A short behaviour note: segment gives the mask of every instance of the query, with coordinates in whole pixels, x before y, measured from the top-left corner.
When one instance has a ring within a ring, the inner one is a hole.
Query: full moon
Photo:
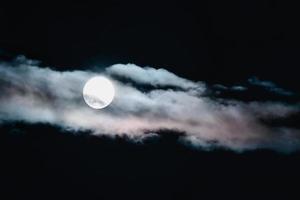
[[[83,97],[86,104],[95,109],[100,109],[104,108],[109,105],[112,101],[114,97],[115,93],[115,90],[113,85],[111,81],[105,77],[101,76],[97,76],[88,80],[85,84],[83,88]]]

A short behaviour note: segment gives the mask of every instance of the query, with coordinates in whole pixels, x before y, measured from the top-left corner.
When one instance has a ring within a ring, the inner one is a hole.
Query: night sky
[[[24,81],[34,86],[24,72],[2,69],[2,63],[18,68],[18,62],[29,64],[29,60],[39,60],[39,68],[51,67],[53,74],[68,71],[103,70],[114,64],[134,64],[140,67],[162,68],[197,85],[199,80],[205,84],[206,91],[202,95],[227,108],[228,100],[240,101],[246,115],[249,104],[255,114],[249,114],[249,118],[258,115],[262,116],[259,120],[269,132],[261,143],[255,143],[259,148],[245,146],[213,145],[226,140],[211,140],[212,148],[205,148],[188,144],[181,140],[184,132],[169,129],[157,131],[158,137],[149,137],[142,141],[134,141],[128,136],[114,136],[96,135],[90,130],[78,130],[66,129],[57,123],[50,124],[39,121],[30,115],[34,120],[19,120],[15,120],[5,115],[6,110],[0,106],[0,199],[187,199],[264,199],[280,198],[287,199],[297,196],[297,189],[300,178],[300,144],[299,77],[298,68],[300,64],[299,13],[297,7],[282,1],[211,1],[183,1],[105,1],[76,3],[66,2],[54,3],[50,1],[35,3],[9,1],[0,5],[0,76],[6,77],[6,73],[14,73],[16,78],[25,77]],[[145,92],[157,89],[157,85],[147,86],[147,82],[135,82],[128,77],[118,77],[118,69],[110,68],[107,73],[121,82],[129,82],[131,86]],[[279,136],[269,137],[269,133],[281,129],[286,132],[290,140],[285,140]],[[271,117],[264,118],[264,106],[250,104],[253,102],[267,103]],[[47,90],[45,103],[50,104],[55,100],[56,93]],[[0,79],[0,92],[6,94],[6,87],[11,87],[5,78]],[[158,87],[184,91],[184,86],[167,84]],[[144,114],[152,111],[146,109],[135,114],[143,118]],[[26,96],[27,88],[16,88]],[[8,101],[1,93],[0,103]],[[293,114],[288,115],[280,114],[285,109]],[[273,143],[264,140],[269,138],[275,138]],[[112,108],[106,112],[115,112]]]

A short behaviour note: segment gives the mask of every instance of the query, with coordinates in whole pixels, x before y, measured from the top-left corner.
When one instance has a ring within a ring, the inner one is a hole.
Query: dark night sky
[[[246,82],[248,78],[254,76],[275,82],[279,85],[296,93],[299,93],[298,74],[300,46],[298,25],[299,19],[298,8],[283,1],[229,1],[214,0],[210,1],[189,2],[165,1],[158,2],[150,1],[122,1],[71,3],[62,3],[42,2],[38,3],[18,2],[0,3],[0,60],[9,60],[19,55],[42,61],[42,65],[55,67],[59,70],[74,69],[86,69],[95,65],[104,67],[117,63],[134,63],[140,66],[162,67],[188,79],[210,83],[235,84]],[[244,199],[249,197],[254,199],[278,197],[282,199],[289,199],[295,194],[299,180],[300,159],[299,152],[287,155],[263,150],[238,154],[223,149],[210,152],[194,150],[176,142],[177,136],[168,135],[156,140],[146,141],[146,145],[134,144],[123,138],[113,139],[92,137],[84,134],[61,133],[57,128],[44,125],[33,126],[18,123],[1,126],[0,151],[1,162],[0,183],[3,191],[14,199],[26,198],[47,199],[69,199],[73,198],[86,199],[194,199],[229,198]],[[289,121],[295,126],[299,127],[298,121]],[[263,94],[257,92],[256,97],[264,98]]]
[[[297,29],[298,15],[297,9],[283,1],[232,1],[228,2],[220,1],[182,2],[171,1],[153,2],[112,1],[106,2],[100,1],[96,4],[88,3],[61,3],[57,4],[44,2],[35,4],[17,3],[1,6],[1,22],[2,26],[0,43],[3,51],[15,54],[24,54],[31,58],[41,60],[46,64],[65,67],[84,67],[95,64],[104,66],[117,63],[133,63],[143,66],[151,66],[164,67],[176,73],[188,78],[213,82],[232,82],[240,81],[253,75],[279,82],[293,88],[298,89],[294,83],[297,79],[297,73],[299,46],[299,33]],[[233,79],[232,73],[238,74],[237,78]]]

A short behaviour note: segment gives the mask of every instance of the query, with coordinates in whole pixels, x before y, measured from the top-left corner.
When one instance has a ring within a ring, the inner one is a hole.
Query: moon
[[[97,76],[88,80],[85,84],[83,88],[83,98],[87,105],[94,109],[101,109],[106,107],[113,101],[115,94],[115,90],[113,85],[111,81],[107,78],[103,76]]]

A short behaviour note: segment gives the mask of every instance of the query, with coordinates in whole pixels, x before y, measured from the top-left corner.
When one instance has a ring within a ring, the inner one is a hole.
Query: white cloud
[[[8,121],[22,121],[30,123],[35,123],[39,122],[52,124],[71,130],[90,130],[95,134],[118,135],[126,135],[132,138],[139,139],[145,137],[145,132],[156,132],[163,129],[179,131],[187,134],[181,139],[196,146],[207,147],[220,146],[240,151],[248,149],[263,148],[268,148],[286,151],[295,150],[300,147],[300,131],[286,127],[269,127],[261,123],[260,119],[283,117],[299,111],[298,105],[287,105],[269,102],[265,103],[253,102],[248,104],[236,101],[229,101],[225,104],[200,95],[206,90],[203,83],[194,82],[180,77],[164,69],[142,68],[132,64],[124,65],[119,64],[108,67],[101,75],[110,76],[116,88],[116,96],[112,104],[105,109],[99,110],[93,110],[84,103],[82,96],[82,89],[85,81],[98,74],[90,71],[71,71],[61,72],[37,66],[37,63],[25,61],[14,64],[4,63],[0,64],[0,120],[4,123]],[[164,89],[156,89],[144,92],[130,85],[114,79],[115,75],[125,77],[139,84],[157,86],[165,86]],[[166,86],[183,88],[180,92],[167,88]]]
[[[203,92],[205,88],[204,84],[199,82],[195,82],[179,77],[176,75],[166,70],[161,68],[157,69],[149,67],[147,67],[143,68],[133,64],[125,64],[127,65],[120,64],[116,64],[106,68],[106,72],[111,75],[113,75],[130,79],[138,83],[143,84],[149,84],[153,86],[171,86],[176,87],[187,90],[196,90],[199,92]]]

